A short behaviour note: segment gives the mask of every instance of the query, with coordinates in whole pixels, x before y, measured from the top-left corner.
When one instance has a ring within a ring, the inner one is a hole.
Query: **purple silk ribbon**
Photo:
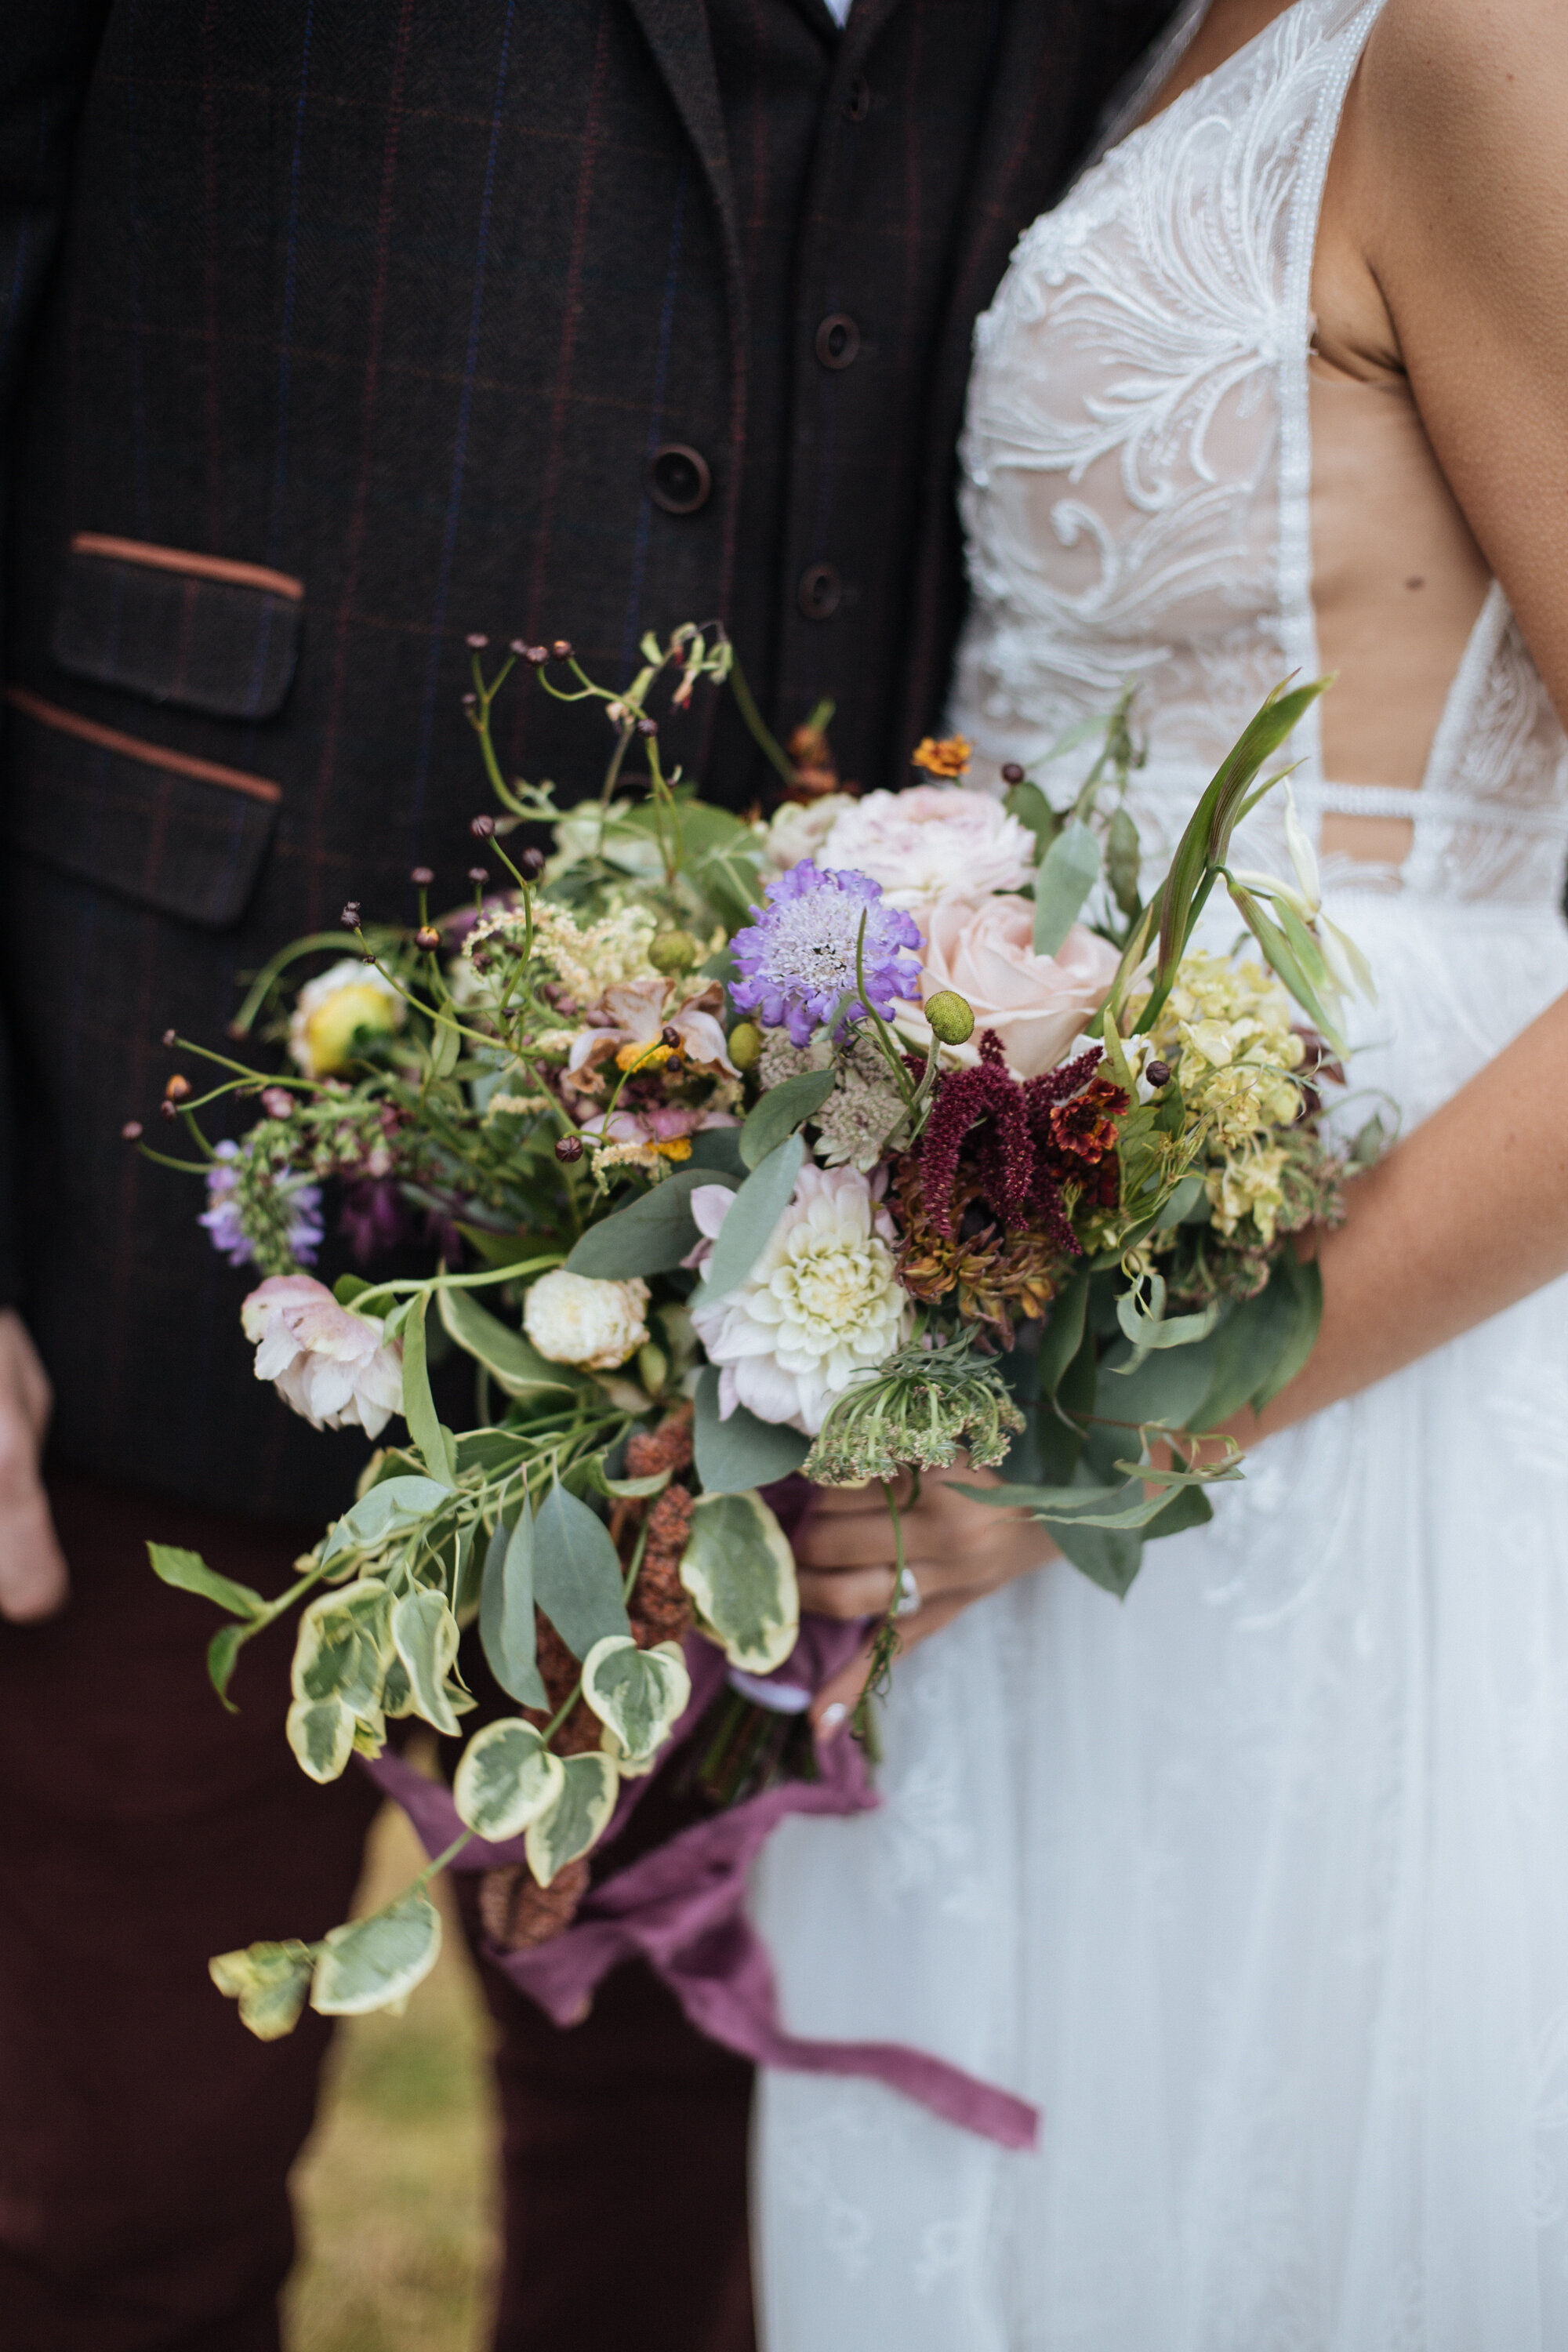
[[[546,1944],[510,1953],[486,1943],[486,1958],[563,2027],[581,2021],[603,1975],[625,1959],[642,1957],[668,1986],[697,2029],[755,2063],[806,2073],[870,2077],[912,2098],[954,2124],[1015,2150],[1037,2144],[1039,2111],[1017,2097],[928,2053],[894,2042],[815,2040],[789,2034],[779,2022],[774,1977],[767,1950],[745,1912],[747,1872],[777,1822],[793,1813],[848,1816],[878,1805],[858,1745],[842,1734],[819,1749],[820,1778],[783,1782],[685,1830],[589,1890],[572,1925]],[[362,1767],[405,1811],[428,1854],[441,1853],[464,1829],[449,1792],[389,1751]],[[862,1628],[807,1616],[793,1655],[769,1680],[814,1692],[854,1654]],[[715,1698],[727,1673],[722,1654],[694,1634],[684,1644],[693,1695],[671,1738],[672,1752]],[[492,1843],[473,1836],[452,1860],[455,1871],[479,1872],[524,1861],[524,1838]],[[641,1779],[625,1781],[603,1844],[617,1836],[648,1783]]]

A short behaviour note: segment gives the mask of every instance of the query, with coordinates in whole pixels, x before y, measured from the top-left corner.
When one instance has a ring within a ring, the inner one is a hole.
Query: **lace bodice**
[[[1347,88],[1383,0],[1298,0],[1258,37],[1112,149],[1020,241],[993,307],[979,323],[963,455],[963,500],[973,601],[960,655],[952,720],[988,761],[1037,761],[1075,721],[1106,711],[1128,679],[1139,679],[1151,756],[1135,786],[1134,811],[1152,860],[1166,851],[1218,760],[1267,691],[1286,674],[1318,674],[1311,572],[1309,366],[1312,258],[1324,179]],[[1436,898],[1555,903],[1568,845],[1568,742],[1500,588],[1493,583],[1448,697],[1419,793],[1324,781],[1315,712],[1297,733],[1297,799],[1319,817],[1325,809],[1415,819],[1415,844],[1398,877],[1405,888]],[[1276,794],[1240,848],[1246,863],[1280,865]]]

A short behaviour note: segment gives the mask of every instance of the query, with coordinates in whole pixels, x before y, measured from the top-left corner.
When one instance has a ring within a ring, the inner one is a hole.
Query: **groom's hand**
[[[38,1466],[53,1402],[50,1383],[22,1321],[12,1309],[0,1310],[0,1616],[19,1622],[47,1616],[62,1604],[68,1590],[67,1568],[56,1537]]]
[[[911,1480],[901,1475],[895,1490],[902,1516],[905,1561],[921,1605],[898,1620],[901,1653],[951,1622],[966,1606],[1057,1556],[1048,1533],[1024,1512],[980,1504],[956,1490],[962,1486],[1001,1486],[994,1473],[955,1465],[948,1471],[922,1475],[918,1502],[910,1506]],[[896,1570],[892,1524],[879,1484],[821,1492],[795,1546],[802,1608],[834,1618],[853,1619],[883,1612],[890,1601]],[[829,1738],[841,1726],[864,1685],[870,1654],[870,1643],[816,1694],[810,1715],[820,1735]]]

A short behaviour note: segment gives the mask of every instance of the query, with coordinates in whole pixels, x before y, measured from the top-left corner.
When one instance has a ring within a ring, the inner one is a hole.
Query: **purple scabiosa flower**
[[[731,944],[742,979],[731,986],[731,1000],[765,1027],[786,1026],[793,1044],[805,1048],[816,1028],[832,1019],[847,994],[840,1019],[864,1019],[867,1009],[858,998],[858,951],[864,920],[863,965],[866,993],[877,1013],[888,1019],[895,999],[918,1000],[920,990],[920,932],[910,916],[889,904],[879,883],[855,869],[820,870],[808,856],[767,887],[765,908],[752,908],[756,922],[737,933]]]
[[[313,1264],[323,1238],[321,1185],[285,1175],[279,1179],[267,1170],[258,1185],[248,1150],[230,1139],[217,1144],[205,1178],[208,1205],[198,1220],[232,1266],[281,1265],[289,1260],[306,1265]]]

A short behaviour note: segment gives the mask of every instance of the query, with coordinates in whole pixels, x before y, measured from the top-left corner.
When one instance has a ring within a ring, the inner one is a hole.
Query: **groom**
[[[8,2352],[268,2352],[292,2242],[283,2179],[310,2121],[322,2029],[258,2045],[205,1981],[206,1955],[266,1933],[319,1933],[346,1910],[371,1799],[358,1777],[315,1790],[281,1744],[287,1643],[247,1654],[231,1718],[203,1686],[200,1607],[153,1584],[142,1539],[184,1543],[267,1587],[352,1489],[354,1443],[308,1432],[252,1381],[235,1319],[246,1281],[204,1245],[183,1182],[125,1150],[121,1124],[156,1114],[165,1026],[216,1041],[238,973],[356,898],[393,918],[411,912],[410,866],[435,867],[437,904],[463,896],[484,792],[461,711],[468,631],[574,643],[596,677],[629,669],[643,629],[721,616],[776,728],[833,698],[839,762],[866,786],[900,783],[911,741],[937,720],[962,604],[952,460],[973,327],[1022,227],[1052,200],[1170,0],[12,0],[0,48],[0,433],[5,451],[6,688],[0,823],[0,2333]],[[652,2352],[738,2352],[750,2339],[744,2228],[745,2068],[696,2038],[651,1980],[623,1970],[577,2032],[561,2035],[493,1979],[507,2145],[508,2252],[499,2341],[510,2348],[620,2344],[629,2325]],[[768,781],[731,709],[709,705],[669,736],[711,796],[745,808]],[[594,750],[532,682],[509,706],[501,748],[509,771],[577,782]]]

